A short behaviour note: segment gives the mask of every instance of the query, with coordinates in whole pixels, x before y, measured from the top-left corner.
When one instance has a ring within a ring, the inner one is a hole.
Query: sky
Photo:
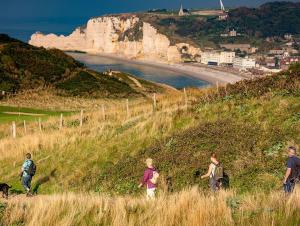
[[[68,34],[76,27],[86,23],[90,17],[99,16],[106,14],[115,13],[146,11],[150,9],[160,8],[175,9],[179,8],[182,2],[185,8],[215,8],[219,7],[219,0],[135,0],[0,0],[0,33],[6,33],[10,35],[23,40],[27,40],[32,32],[39,31],[47,33],[52,32],[63,34]],[[268,1],[266,0],[223,0],[225,7],[247,6],[251,7],[259,5]],[[295,2],[300,0],[294,0]]]

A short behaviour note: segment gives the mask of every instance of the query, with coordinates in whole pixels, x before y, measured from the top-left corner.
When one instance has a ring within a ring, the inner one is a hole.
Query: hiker
[[[209,184],[212,191],[215,192],[221,188],[222,184],[223,172],[223,168],[217,158],[216,154],[214,153],[212,153],[211,158],[210,157],[211,162],[209,166],[208,171],[205,175],[201,176],[201,180],[202,179],[209,177]]]
[[[154,166],[153,165],[153,161],[151,158],[147,158],[149,159],[146,159],[146,164],[147,168],[144,172],[144,177],[143,175],[142,181],[139,186],[139,188],[140,188],[145,185],[146,185],[146,196],[148,200],[150,199],[154,199],[159,175]]]
[[[300,160],[296,155],[296,148],[294,147],[289,147],[288,150],[288,154],[287,167],[285,175],[283,182],[284,191],[287,193],[289,193],[293,192],[294,188],[297,183],[299,183],[300,171]]]
[[[31,160],[32,157],[30,153],[27,153],[26,156],[26,158],[22,166],[21,177],[22,184],[26,192],[27,196],[31,196],[31,183],[32,179],[36,172],[36,167],[35,163]]]

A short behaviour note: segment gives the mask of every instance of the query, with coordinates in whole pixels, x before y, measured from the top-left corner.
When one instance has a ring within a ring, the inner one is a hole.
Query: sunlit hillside
[[[28,122],[26,134],[21,120],[17,125],[16,138],[13,138],[10,130],[11,122],[0,125],[1,138],[0,147],[1,180],[13,186],[10,199],[1,201],[0,222],[5,225],[47,225],[221,225],[296,225],[299,220],[299,194],[285,198],[280,192],[281,182],[285,167],[285,148],[291,144],[299,148],[300,138],[300,75],[299,65],[294,65],[289,71],[276,75],[255,80],[248,80],[224,87],[210,88],[200,90],[188,89],[186,94],[182,91],[172,95],[166,94],[142,100],[135,100],[106,103],[104,111],[101,105],[81,111],[77,109],[64,117],[61,125],[60,113],[44,120],[40,129],[38,118]],[[217,152],[229,178],[228,191],[213,196],[208,191],[207,181],[200,180],[199,176],[204,173],[209,162],[209,154],[213,151]],[[153,158],[161,174],[158,199],[151,203],[141,198],[144,192],[137,187],[144,168],[143,161],[149,156]],[[39,169],[33,181],[35,197],[28,199],[19,194],[22,190],[18,175],[24,156],[27,151],[32,152]],[[167,177],[172,179],[172,186],[166,182]]]

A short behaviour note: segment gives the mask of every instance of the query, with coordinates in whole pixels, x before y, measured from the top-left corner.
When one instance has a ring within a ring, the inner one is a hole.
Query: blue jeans
[[[295,185],[295,183],[289,180],[283,185],[284,192],[287,193],[292,193],[294,189]]]
[[[28,192],[29,192],[31,188],[31,184],[32,178],[30,175],[26,175],[22,177],[22,184],[23,186],[27,193]]]

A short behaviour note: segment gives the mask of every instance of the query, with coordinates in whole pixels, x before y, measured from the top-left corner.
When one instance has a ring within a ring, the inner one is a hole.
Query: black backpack
[[[36,168],[37,168],[34,162],[31,160],[31,163],[28,170],[28,174],[32,177],[36,174]]]

